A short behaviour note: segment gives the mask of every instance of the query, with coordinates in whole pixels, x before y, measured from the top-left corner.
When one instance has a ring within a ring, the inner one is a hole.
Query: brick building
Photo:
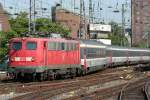
[[[5,10],[4,12],[2,5],[0,3],[0,31],[2,31],[7,32],[10,28],[10,26],[8,20],[7,14],[5,14]]]
[[[60,5],[56,5],[56,6],[52,8],[52,21],[59,23],[65,27],[69,28],[71,31],[70,37],[71,36],[73,38],[78,38],[80,29],[80,18],[79,14],[76,14],[67,10],[62,8]],[[85,27],[84,28],[86,29],[84,29],[87,34],[87,23]],[[83,35],[82,36],[83,38]]]
[[[137,45],[142,42],[144,41],[146,42],[148,38],[148,34],[150,34],[150,0],[132,0],[132,43],[133,45]]]

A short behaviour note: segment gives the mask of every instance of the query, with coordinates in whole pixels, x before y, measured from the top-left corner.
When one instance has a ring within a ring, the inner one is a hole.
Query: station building
[[[89,24],[89,27],[90,39],[93,39],[101,42],[107,45],[111,45],[111,41],[108,36],[110,33],[111,35],[111,25],[105,24]]]

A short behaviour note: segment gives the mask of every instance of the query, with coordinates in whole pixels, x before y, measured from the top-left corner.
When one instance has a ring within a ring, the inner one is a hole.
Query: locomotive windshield
[[[37,47],[37,43],[35,42],[27,42],[26,47],[28,50],[35,50]]]
[[[12,47],[12,49],[16,50],[20,50],[22,47],[22,43],[20,42],[13,42]]]

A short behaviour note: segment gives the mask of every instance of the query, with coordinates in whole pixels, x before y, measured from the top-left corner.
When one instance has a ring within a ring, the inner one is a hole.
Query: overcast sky
[[[94,9],[94,13],[93,14],[95,18],[98,18],[94,21],[102,21],[104,20],[106,22],[114,21],[120,23],[121,23],[121,18],[122,20],[121,14],[122,4],[127,4],[126,7],[127,10],[125,14],[126,18],[126,23],[129,24],[130,22],[130,18],[131,12],[130,8],[131,4],[130,5],[130,0],[92,0],[93,2]],[[5,9],[12,14],[17,13],[21,11],[29,11],[29,0],[0,0],[0,4],[1,2],[4,8]],[[55,4],[60,2],[61,0],[34,0],[36,1],[36,7],[39,13],[37,17],[45,16],[50,17],[51,15],[51,7],[55,5]],[[72,11],[74,11],[74,5],[74,1],[75,1],[75,8],[78,8],[78,9],[75,10],[77,12],[79,12],[79,8],[79,4],[80,0],[63,0],[61,1],[63,1],[63,7]],[[88,1],[90,0],[84,0],[85,2],[86,15],[88,16],[88,10],[89,5]],[[49,9],[43,13],[40,9],[41,7]],[[116,9],[120,11],[119,13],[115,13],[112,11],[116,10]],[[102,10],[99,9],[102,8]]]

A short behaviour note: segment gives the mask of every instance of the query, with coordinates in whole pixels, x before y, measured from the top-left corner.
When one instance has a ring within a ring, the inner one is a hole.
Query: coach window
[[[29,50],[36,50],[37,46],[37,43],[35,42],[27,42],[26,44],[26,48]]]
[[[20,50],[22,47],[22,43],[20,42],[13,42],[12,47],[12,49],[16,50]]]

